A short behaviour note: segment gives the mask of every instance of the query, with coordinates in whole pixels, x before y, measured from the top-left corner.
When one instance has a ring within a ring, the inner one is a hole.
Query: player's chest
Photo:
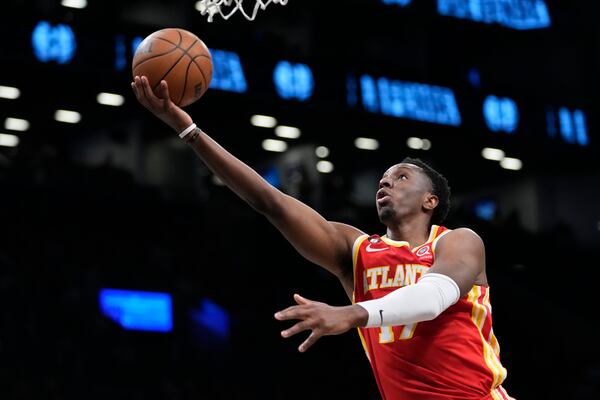
[[[362,278],[364,286],[364,293],[373,292],[381,290],[390,290],[412,284],[416,283],[421,276],[429,270],[433,262],[433,257],[429,245],[424,245],[412,251],[408,246],[397,247],[381,245],[365,247],[365,251],[361,253],[360,267],[358,270],[362,274]]]

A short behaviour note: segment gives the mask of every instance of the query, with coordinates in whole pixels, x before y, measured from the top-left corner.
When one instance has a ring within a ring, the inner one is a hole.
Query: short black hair
[[[451,205],[450,202],[450,188],[447,179],[428,164],[417,158],[406,157],[401,163],[413,164],[421,168],[431,181],[433,194],[438,197],[439,202],[435,209],[434,209],[430,224],[439,225],[444,221],[448,214]]]

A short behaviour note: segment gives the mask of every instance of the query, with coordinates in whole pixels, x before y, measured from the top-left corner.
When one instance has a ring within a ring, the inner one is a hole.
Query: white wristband
[[[184,138],[190,133],[197,127],[195,123],[192,123],[190,126],[185,129],[180,133],[179,132],[179,136],[182,140]]]

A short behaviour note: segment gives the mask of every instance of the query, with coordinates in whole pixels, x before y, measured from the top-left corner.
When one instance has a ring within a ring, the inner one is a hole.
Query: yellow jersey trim
[[[440,226],[436,225],[432,225],[430,229],[429,235],[427,240],[423,243],[419,245],[412,248],[411,251],[413,251],[431,242],[435,239]],[[406,241],[399,241],[393,240],[387,237],[387,235],[383,235],[381,238],[384,242],[395,247],[410,246],[410,243]]]
[[[409,246],[409,243],[405,241],[397,241],[390,239],[386,236],[385,235],[381,237],[381,238],[385,243],[392,246],[397,247]]]
[[[427,241],[413,248],[412,247],[412,252],[413,252],[417,249],[430,243],[435,238],[440,227],[441,226],[436,225],[432,225],[430,229],[429,237],[428,237]]]
[[[360,328],[359,327],[355,328],[357,329],[362,345],[366,355],[369,361],[371,361],[371,359],[368,350],[365,338],[364,337]]]
[[[357,280],[356,272],[358,255],[361,244],[370,236],[365,234],[358,237],[355,241],[353,245],[352,253],[353,271],[353,283],[352,302],[354,305],[355,301],[355,288],[357,284]]]
[[[480,286],[475,285],[468,294],[468,300],[473,304],[471,319],[476,326],[482,340],[484,361],[492,374],[493,381],[491,390],[496,389],[504,380],[507,374],[506,370],[501,364],[498,358],[498,354],[491,343],[483,337],[482,329],[487,317],[489,306],[489,289],[486,293],[483,300],[483,304],[479,304],[478,300],[482,293]]]
[[[444,236],[452,231],[453,230],[447,229],[438,236],[432,241],[431,248],[432,253],[434,256],[435,258],[435,251],[438,241]]]

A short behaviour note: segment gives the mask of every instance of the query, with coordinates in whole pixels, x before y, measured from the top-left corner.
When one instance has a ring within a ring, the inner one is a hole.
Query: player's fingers
[[[309,325],[306,321],[302,321],[297,323],[288,329],[281,332],[282,337],[287,338],[304,331],[310,329]]]
[[[300,345],[298,349],[300,352],[304,352],[314,344],[314,343],[322,336],[314,331],[313,331],[305,341]]]
[[[137,76],[135,76],[132,83],[131,84],[132,89],[137,99],[140,100],[141,96],[141,82],[139,77]]]
[[[149,108],[149,103],[144,93],[143,88],[142,82],[139,76],[135,76],[133,81],[132,84],[132,88],[137,99],[144,107]]]
[[[143,93],[143,95],[148,101],[152,101],[156,100],[156,97],[153,92],[147,77],[143,76],[141,78],[141,85]]]
[[[133,82],[139,94],[142,94],[143,89],[142,86],[142,81],[140,76],[135,76]]]
[[[297,304],[301,305],[304,304],[309,304],[311,301],[303,297],[298,294],[294,294],[294,300],[295,300]]]
[[[131,87],[133,92],[137,99],[138,98],[139,98],[137,91],[137,88],[135,82],[131,82]]]
[[[161,99],[166,100],[164,99],[169,99],[169,91],[167,82],[164,80],[162,80],[159,85],[158,88],[158,97]]]
[[[290,307],[289,307],[284,310],[278,312],[274,315],[276,319],[281,321],[285,320],[296,319],[304,319],[303,317],[307,314],[302,310],[301,306],[292,306]]]

